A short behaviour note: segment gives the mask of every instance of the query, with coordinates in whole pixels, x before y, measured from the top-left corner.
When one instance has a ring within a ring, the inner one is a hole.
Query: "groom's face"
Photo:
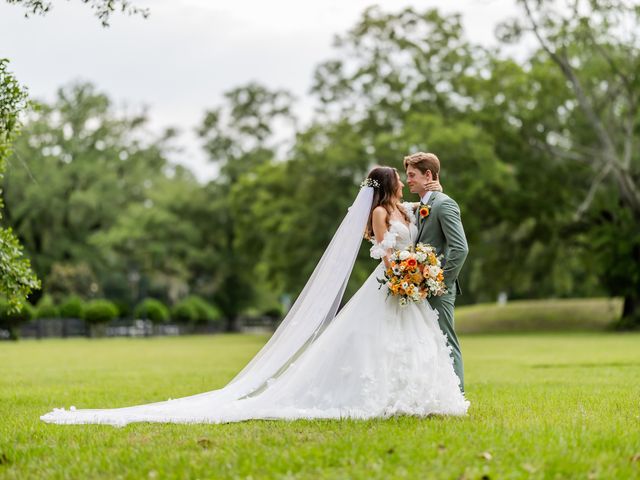
[[[406,171],[407,177],[407,183],[411,192],[417,194],[423,194],[425,190],[424,185],[428,182],[432,180],[431,171],[427,170],[426,173],[422,173],[420,170],[415,167],[410,165],[408,166]]]

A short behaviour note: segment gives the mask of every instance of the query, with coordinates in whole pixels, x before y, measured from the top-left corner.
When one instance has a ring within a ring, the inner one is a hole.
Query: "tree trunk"
[[[227,317],[226,327],[226,331],[229,332],[237,332],[239,331],[237,315],[231,315]]]
[[[620,329],[640,329],[640,295],[637,294],[633,295],[626,295],[624,298],[622,318],[619,323]]]
[[[9,340],[16,341],[20,338],[19,337],[18,331],[19,327],[17,326],[11,326],[8,328],[9,334]]]

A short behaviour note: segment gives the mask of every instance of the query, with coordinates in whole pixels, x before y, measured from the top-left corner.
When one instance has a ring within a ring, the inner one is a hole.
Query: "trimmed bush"
[[[86,322],[91,325],[106,323],[118,317],[118,309],[114,303],[108,300],[102,299],[97,299],[88,303],[84,313],[84,317]]]
[[[201,297],[194,295],[192,295],[185,298],[183,302],[189,303],[196,310],[196,316],[192,322],[199,325],[212,324],[218,324],[222,319],[222,315],[219,309],[205,300]]]
[[[85,307],[84,303],[80,297],[76,296],[70,296],[60,305],[59,310],[60,317],[63,318],[74,319],[72,318],[83,319],[84,317],[84,311]]]
[[[35,309],[35,318],[37,319],[48,318],[46,319],[54,318],[58,318],[60,315],[59,308],[55,306],[53,299],[50,295],[44,295],[40,300],[37,305]]]
[[[153,298],[147,298],[138,304],[135,310],[135,317],[141,319],[147,319],[157,324],[161,323],[165,323],[170,319],[169,311],[163,303]]]
[[[118,311],[118,317],[121,318],[129,317],[132,311],[131,305],[127,301],[123,300],[114,300],[113,302],[116,307],[117,307]]]
[[[34,310],[32,306],[25,302],[19,311],[11,311],[9,303],[4,299],[0,299],[0,328],[4,329],[9,331],[9,338],[12,340],[17,340],[19,335],[18,330],[19,325],[28,321],[34,317]]]
[[[171,319],[176,322],[186,324],[195,322],[198,316],[198,312],[196,308],[192,302],[185,301],[183,300],[174,306],[171,311]]]
[[[263,311],[263,315],[270,318],[274,320],[279,320],[283,318],[283,312],[282,307],[278,306],[273,306]]]

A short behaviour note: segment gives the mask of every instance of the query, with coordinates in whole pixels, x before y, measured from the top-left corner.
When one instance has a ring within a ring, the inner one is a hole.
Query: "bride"
[[[401,307],[395,297],[388,297],[377,281],[383,274],[390,252],[413,245],[417,234],[413,204],[401,202],[403,185],[396,170],[390,167],[377,167],[372,170],[302,292],[286,317],[265,346],[231,382],[221,389],[181,398],[123,408],[97,409],[56,408],[40,417],[44,422],[63,424],[101,423],[122,426],[132,422],[221,423],[258,419],[326,419],[387,417],[400,414],[423,416],[434,414],[465,415],[469,404],[460,389],[446,340],[437,323],[437,313],[426,301]],[[372,240],[371,256],[381,262],[347,304],[336,314],[362,240],[363,233]]]

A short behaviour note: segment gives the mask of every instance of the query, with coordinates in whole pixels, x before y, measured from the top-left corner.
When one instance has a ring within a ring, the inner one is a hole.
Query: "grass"
[[[61,339],[0,344],[0,360],[3,370],[0,387],[0,478],[102,478],[107,479],[194,478],[375,478],[494,479],[591,478],[614,479],[640,478],[640,431],[640,335],[605,333],[463,335],[462,344],[466,362],[467,394],[473,405],[467,418],[396,418],[372,421],[310,421],[280,422],[258,421],[225,425],[132,424],[122,428],[100,425],[52,425],[39,421],[39,416],[54,407],[118,407],[202,392],[224,385],[262,345],[266,337],[243,335],[133,339]]]
[[[620,317],[622,310],[622,299],[616,298],[589,298],[587,299],[566,299],[509,301],[504,307],[496,304],[480,304],[469,306],[461,306],[456,308],[456,328],[459,333],[475,333],[562,331],[569,331],[606,330]]]

